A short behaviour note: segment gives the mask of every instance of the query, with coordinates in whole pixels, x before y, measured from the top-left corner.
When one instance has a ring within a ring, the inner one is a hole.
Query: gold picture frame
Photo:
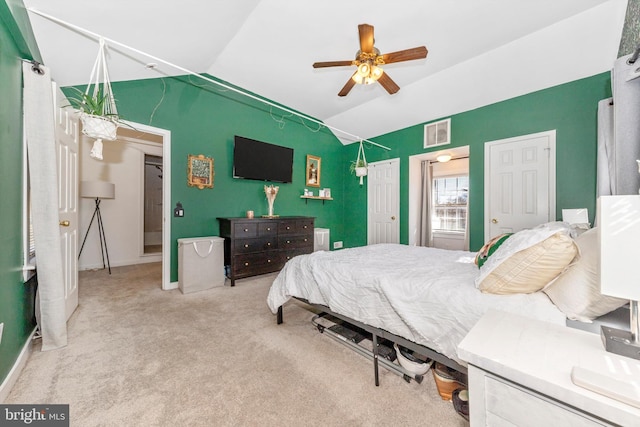
[[[311,155],[307,155],[306,157],[305,180],[306,186],[316,187],[320,187],[321,169],[321,158],[316,156]]]
[[[188,185],[197,187],[198,189],[213,188],[214,168],[214,163],[213,158],[206,157],[201,154],[199,155],[188,155]]]

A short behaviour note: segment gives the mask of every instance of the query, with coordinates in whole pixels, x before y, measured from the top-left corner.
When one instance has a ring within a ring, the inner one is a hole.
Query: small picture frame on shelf
[[[330,188],[326,188],[324,189],[323,190],[323,197],[330,198],[331,196],[331,192]]]

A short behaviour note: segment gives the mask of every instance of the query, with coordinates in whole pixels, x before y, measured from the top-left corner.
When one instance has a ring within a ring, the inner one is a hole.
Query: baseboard
[[[130,260],[122,260],[110,263],[111,267],[112,268],[133,265],[158,262],[162,262],[162,254],[153,255],[137,258]],[[90,270],[94,270],[103,269],[103,264],[87,264],[79,266],[79,271]]]
[[[163,290],[167,290],[178,289],[179,287],[179,282],[170,282],[168,286],[169,287],[163,288]]]
[[[15,363],[7,376],[0,386],[0,403],[4,403],[20,375],[26,364],[32,351],[33,345],[33,338],[37,330],[34,328],[18,357]]]

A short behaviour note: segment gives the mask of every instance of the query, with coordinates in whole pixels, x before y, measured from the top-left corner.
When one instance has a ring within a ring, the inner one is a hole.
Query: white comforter
[[[435,350],[454,360],[464,364],[457,356],[457,345],[485,312],[491,308],[515,313],[559,324],[565,324],[565,315],[541,292],[531,294],[503,295],[482,294],[475,286],[474,281],[480,272],[473,261],[476,253],[392,244],[379,244],[330,252],[321,251],[295,257],[284,266],[271,287],[267,301],[273,313],[293,296],[306,299],[310,302],[328,306],[331,310],[374,327],[380,328]]]

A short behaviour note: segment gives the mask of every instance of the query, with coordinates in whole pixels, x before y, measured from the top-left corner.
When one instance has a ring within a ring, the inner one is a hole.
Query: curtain
[[[469,193],[468,191],[467,203],[465,215],[465,225],[464,240],[464,244],[463,248],[466,252],[470,250],[470,235],[469,231],[470,227],[469,220]]]
[[[30,182],[32,220],[37,261],[39,312],[39,326],[42,337],[42,351],[51,350],[67,345],[67,336],[62,255],[58,219],[58,180],[54,131],[54,115],[51,77],[49,69],[43,66],[35,67],[26,61],[23,65],[24,93],[24,119]]]
[[[630,72],[637,67],[637,64],[628,64],[627,60],[632,56],[630,55],[616,59],[612,72],[613,114],[614,140],[615,148],[614,152],[615,182],[612,187],[615,195],[637,195],[640,187],[640,177],[636,160],[640,158],[640,115],[640,79],[628,80]]]
[[[431,224],[432,189],[432,170],[431,161],[426,160],[421,162],[421,190],[420,211],[419,224],[418,245],[431,247],[433,243]]]
[[[613,175],[615,171],[614,155],[613,118],[613,103],[612,98],[608,98],[598,102],[597,123],[597,196],[610,195],[615,194],[615,179]]]

